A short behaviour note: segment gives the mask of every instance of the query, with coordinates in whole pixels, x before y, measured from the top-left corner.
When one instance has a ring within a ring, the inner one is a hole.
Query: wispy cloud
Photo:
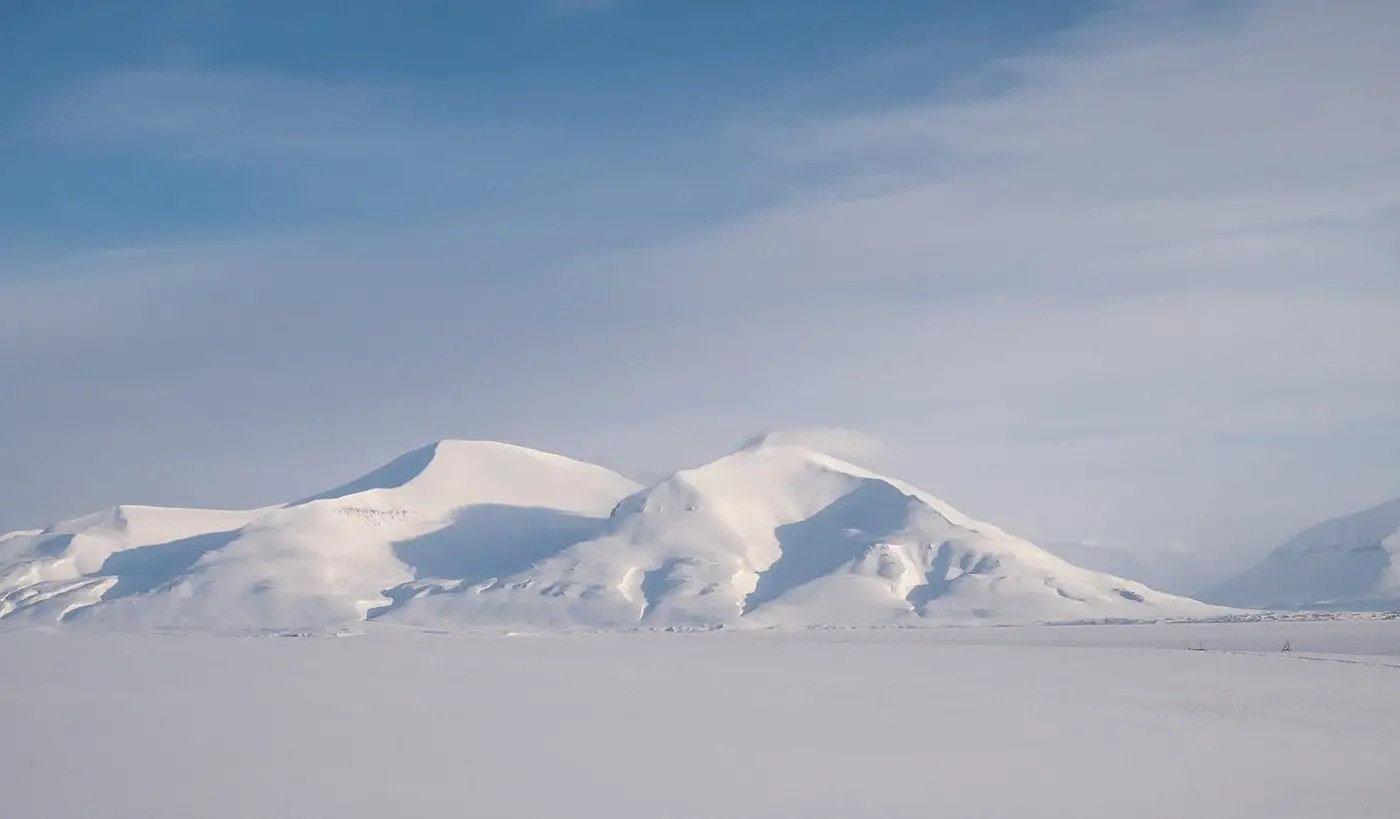
[[[951,467],[927,466],[927,481],[989,510],[1021,497],[1027,529],[1069,532],[1091,517],[1125,539],[1136,526],[1185,538],[1218,537],[1219,516],[1187,521],[1163,491],[1204,507],[1216,491],[1259,468],[1259,446],[1277,468],[1311,459],[1313,474],[1257,475],[1230,516],[1231,540],[1262,529],[1280,492],[1315,507],[1284,526],[1396,487],[1386,475],[1400,441],[1387,434],[1359,458],[1355,440],[1400,419],[1400,383],[1390,351],[1400,349],[1400,140],[1400,100],[1387,89],[1400,64],[1390,33],[1400,27],[1400,8],[1382,1],[1319,5],[1282,0],[1228,8],[1151,4],[1121,9],[1043,49],[987,67],[992,93],[942,95],[923,102],[749,131],[770,137],[761,147],[781,166],[815,166],[829,184],[800,192],[790,204],[684,243],[649,250],[617,264],[644,271],[650,297],[687,306],[695,332],[709,361],[731,377],[761,369],[766,386],[760,403],[782,404],[784,390],[842,414],[843,423],[871,417],[894,440],[923,440],[908,455],[917,464],[934,451],[957,454]],[[1138,452],[1137,468],[1155,471],[1114,504],[1122,513],[1086,506],[1084,487],[1108,462],[1096,439],[1113,440],[1125,422],[1158,447]],[[1071,426],[1075,437],[1040,465],[1026,435],[1054,443]],[[1021,462],[1020,477],[976,462]],[[1056,469],[1073,473],[1064,493],[1052,488]],[[1331,440],[1332,451],[1320,453],[1308,441]]]
[[[431,98],[415,88],[386,85],[319,82],[265,72],[214,72],[183,70],[131,70],[103,75],[64,91],[33,114],[29,127],[34,136],[133,147],[166,158],[251,161],[286,158],[329,160],[388,158],[442,147],[450,142],[456,122],[431,123]]]

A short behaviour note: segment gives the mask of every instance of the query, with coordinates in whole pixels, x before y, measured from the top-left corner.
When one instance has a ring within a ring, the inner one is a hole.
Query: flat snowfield
[[[349,638],[237,638],[22,632],[0,635],[0,718],[7,729],[0,750],[0,815],[11,817],[142,819],[465,817],[648,817],[984,817],[1353,819],[1400,816],[1400,620],[1302,623],[549,636],[454,636],[381,631]]]

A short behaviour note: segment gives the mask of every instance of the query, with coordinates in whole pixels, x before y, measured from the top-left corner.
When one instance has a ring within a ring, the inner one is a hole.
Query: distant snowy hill
[[[603,629],[667,627],[846,625],[939,622],[1026,622],[1082,619],[1210,616],[1223,610],[1071,564],[1030,543],[968,517],[923,491],[777,436],[768,436],[710,464],[676,473],[646,489],[601,467],[500,443],[446,441],[412,452],[350,484],[283,506],[232,512],[125,506],[51,527],[0,537],[0,626],[56,622],[102,628],[215,630],[332,629],[367,619],[449,629]]]
[[[1257,607],[1356,610],[1400,610],[1400,498],[1372,508],[1325,522],[1306,530],[1266,556],[1261,562],[1208,591],[1203,597],[1226,604]]]

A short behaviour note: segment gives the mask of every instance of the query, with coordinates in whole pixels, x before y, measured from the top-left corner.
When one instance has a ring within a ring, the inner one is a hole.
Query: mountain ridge
[[[1210,616],[1223,610],[1116,577],[1076,567],[1031,543],[964,514],[929,492],[785,438],[770,436],[708,463],[678,471],[646,488],[599,466],[500,442],[444,440],[413,450],[354,480],[288,504],[247,511],[187,510],[122,506],[0,540],[0,626],[53,622],[114,629],[335,629],[370,620],[423,628],[548,630],[1004,622]]]

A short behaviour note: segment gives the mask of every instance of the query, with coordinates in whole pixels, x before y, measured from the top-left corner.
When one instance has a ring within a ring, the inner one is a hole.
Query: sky
[[[816,426],[859,430],[882,443],[876,464],[1005,529],[1040,540],[1089,540],[1138,550],[1186,549],[1214,565],[1241,563],[1311,523],[1400,495],[1400,100],[1400,5],[1388,0],[987,0],[983,1],[473,0],[448,4],[247,0],[5,0],[0,22],[0,531],[38,526],[119,503],[254,507],[315,493],[440,437],[506,440],[600,463],[644,480],[721,455],[763,429]]]

